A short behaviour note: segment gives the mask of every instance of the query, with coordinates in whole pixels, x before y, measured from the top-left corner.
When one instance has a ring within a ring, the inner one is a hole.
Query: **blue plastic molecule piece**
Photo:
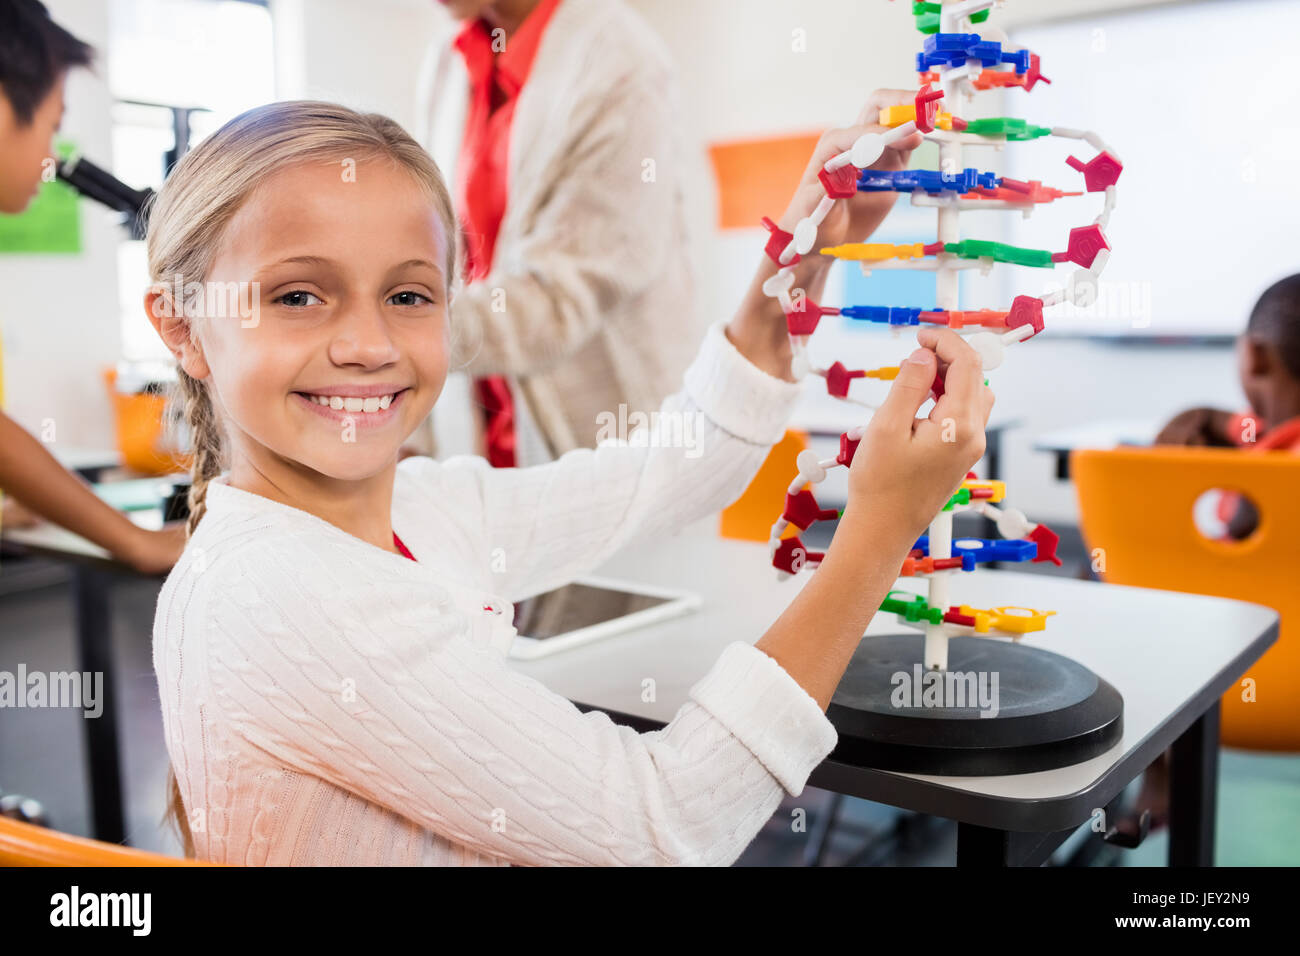
[[[919,308],[859,305],[842,307],[839,314],[850,318],[881,323],[887,323],[893,326],[910,326],[919,325],[919,315],[923,310]]]
[[[1016,539],[1008,540],[997,540],[970,538],[953,540],[952,549],[954,555],[972,555],[976,563],[983,563],[991,561],[1009,561],[1018,562],[1032,560],[1037,554],[1037,545],[1034,541]]]
[[[1022,562],[1031,560],[1037,555],[1037,545],[1034,541],[1021,539],[999,540],[995,539],[959,538],[953,541],[951,547],[952,555],[962,557],[962,571],[973,570],[975,564],[997,561]],[[920,550],[924,556],[930,556],[928,535],[921,535],[913,547]]]
[[[892,191],[901,192],[912,192],[918,189],[932,194],[947,190],[962,193],[969,192],[978,187],[994,189],[1001,185],[1002,179],[991,171],[982,173],[973,168],[966,168],[958,173],[949,173],[936,170],[918,170],[884,171],[865,170],[860,174],[857,187],[860,192]]]
[[[978,34],[952,33],[936,33],[925,38],[923,52],[917,53],[917,70],[922,73],[934,66],[962,66],[969,59],[977,59],[985,68],[1004,63],[1012,64],[1017,74],[1024,74],[1030,66],[1030,54],[1028,50],[1004,51],[1000,42],[983,40]]]
[[[1015,73],[1020,74],[1024,74],[1029,69],[1031,54],[1029,50],[1020,50],[1012,52],[1003,52],[1001,56],[1001,62],[1013,65]]]

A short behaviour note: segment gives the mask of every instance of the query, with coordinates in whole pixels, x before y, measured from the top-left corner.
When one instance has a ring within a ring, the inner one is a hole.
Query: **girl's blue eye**
[[[410,297],[428,304],[433,304],[432,299],[412,290],[405,290],[390,297],[390,301],[397,300],[403,297],[408,297],[406,301],[399,301],[394,304],[398,305],[411,306],[422,304],[420,301],[411,301]]]
[[[321,301],[311,293],[303,290],[295,290],[284,294],[274,300],[292,308],[299,308],[304,307],[310,303],[303,301],[303,297],[314,299],[318,302]]]

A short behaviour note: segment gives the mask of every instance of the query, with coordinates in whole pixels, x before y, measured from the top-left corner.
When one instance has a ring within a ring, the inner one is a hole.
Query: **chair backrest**
[[[216,864],[159,854],[71,835],[0,816],[0,866],[102,866],[106,867],[177,866],[207,866]]]
[[[1300,539],[1300,456],[1285,453],[1163,446],[1079,451],[1072,454],[1070,468],[1078,492],[1081,530],[1088,548],[1100,557],[1102,579],[1120,584],[1227,597],[1272,607],[1280,613],[1280,631],[1276,643],[1244,675],[1254,681],[1255,701],[1244,700],[1241,684],[1222,697],[1221,742],[1229,747],[1290,752],[1300,750]],[[1255,533],[1241,541],[1213,540],[1202,535],[1193,518],[1196,502],[1205,492],[1217,489],[1246,494],[1259,512]]]
[[[798,454],[810,446],[807,433],[795,430],[787,430],[781,441],[774,445],[750,484],[738,499],[722,511],[720,516],[719,533],[724,538],[762,542],[768,541],[771,527],[780,516],[785,505],[785,494],[791,481],[799,472],[796,462]]]

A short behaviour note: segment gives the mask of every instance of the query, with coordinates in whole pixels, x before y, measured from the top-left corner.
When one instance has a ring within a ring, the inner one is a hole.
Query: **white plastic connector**
[[[787,296],[793,287],[794,277],[792,267],[787,266],[781,268],[763,283],[762,288],[763,293],[770,297],[779,297],[783,294]]]
[[[996,520],[996,526],[999,534],[1006,539],[1022,539],[1031,532],[1036,525],[1028,520],[1025,514],[1017,509],[1005,507]]]
[[[796,457],[796,465],[799,470],[800,477],[811,483],[816,484],[824,481],[827,475],[826,469],[820,462],[815,452],[810,449],[805,449]]]
[[[1091,306],[1096,302],[1098,295],[1098,276],[1090,270],[1080,269],[1072,273],[1067,281],[1067,297],[1073,306],[1080,308],[1086,308]]]

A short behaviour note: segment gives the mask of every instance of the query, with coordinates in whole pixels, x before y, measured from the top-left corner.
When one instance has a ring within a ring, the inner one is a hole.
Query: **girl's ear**
[[[144,305],[147,317],[182,369],[193,378],[200,379],[207,377],[209,370],[200,347],[192,339],[189,320],[176,305],[170,292],[160,287],[148,289],[144,297]]]

